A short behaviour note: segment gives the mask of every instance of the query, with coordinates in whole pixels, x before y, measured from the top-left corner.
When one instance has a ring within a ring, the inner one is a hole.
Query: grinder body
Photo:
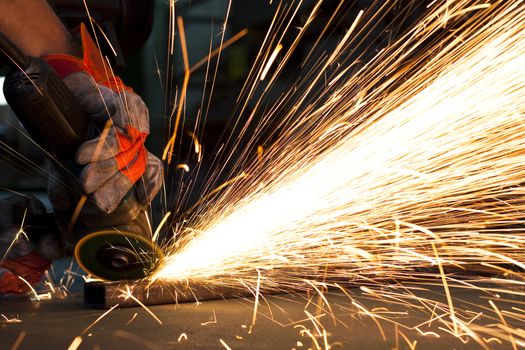
[[[4,61],[11,67],[5,79],[3,90],[7,101],[32,138],[45,152],[51,163],[60,173],[71,196],[79,201],[84,195],[78,177],[82,169],[74,160],[75,153],[83,142],[96,136],[102,128],[93,123],[64,83],[46,62],[40,59],[23,55],[5,36],[0,33],[0,51],[4,56]],[[112,213],[104,213],[88,200],[83,205],[73,226],[71,232],[65,232],[65,237],[75,245],[75,255],[80,265],[89,273],[106,280],[136,279],[148,276],[156,267],[162,256],[160,249],[151,240],[144,205],[138,202],[133,188]],[[56,211],[55,215],[71,220],[73,213]]]

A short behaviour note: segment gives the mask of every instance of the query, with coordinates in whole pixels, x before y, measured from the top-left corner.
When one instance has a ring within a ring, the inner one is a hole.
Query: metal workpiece
[[[100,281],[86,282],[84,286],[84,303],[86,307],[93,308],[110,308],[118,304],[119,307],[132,307],[139,306],[141,303],[145,305],[153,305],[187,303],[202,301],[226,299],[241,297],[253,296],[249,290],[233,288],[214,284],[210,284],[199,281],[188,281],[172,282],[141,280],[135,281],[124,281],[106,282]]]

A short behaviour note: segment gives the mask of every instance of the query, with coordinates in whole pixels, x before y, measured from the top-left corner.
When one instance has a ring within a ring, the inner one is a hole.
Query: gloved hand
[[[63,255],[63,248],[58,229],[55,224],[52,215],[47,213],[43,204],[36,198],[27,196],[18,195],[6,197],[0,201],[0,296],[23,294],[30,292],[30,288],[21,278],[32,286],[37,285],[41,280],[46,270],[50,267],[51,261]]]
[[[150,203],[162,185],[163,171],[162,162],[146,150],[144,143],[149,133],[149,121],[148,110],[142,99],[129,88],[125,86],[119,78],[112,75],[111,69],[102,59],[98,49],[90,37],[84,25],[80,26],[83,50],[83,58],[59,54],[44,57],[62,79],[96,124],[103,127],[109,121],[109,127],[98,137],[81,144],[76,156],[77,163],[85,166],[80,176],[80,181],[85,192],[90,195],[90,200],[103,211],[110,214],[135,184],[138,200],[143,203]],[[77,203],[69,203],[60,189],[50,187],[49,192],[50,199],[55,208],[62,210],[71,210]],[[58,182],[53,180],[50,185]]]

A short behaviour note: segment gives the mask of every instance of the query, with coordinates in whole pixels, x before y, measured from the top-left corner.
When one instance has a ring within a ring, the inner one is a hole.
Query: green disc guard
[[[80,266],[87,272],[101,279],[112,281],[141,279],[147,277],[153,273],[160,264],[163,258],[163,255],[159,247],[154,243],[139,235],[132,233],[113,230],[105,230],[92,233],[82,238],[75,246],[75,257]]]

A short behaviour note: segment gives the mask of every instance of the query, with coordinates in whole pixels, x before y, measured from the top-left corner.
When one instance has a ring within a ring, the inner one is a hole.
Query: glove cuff
[[[124,91],[132,91],[132,88],[126,86],[119,77],[114,74],[110,66],[103,58],[102,54],[91,37],[84,23],[81,23],[79,28],[82,45],[83,57],[81,58],[65,54],[51,54],[43,57],[59,76],[62,79],[73,73],[80,72],[84,72],[92,76],[96,82],[109,88],[118,93]]]

